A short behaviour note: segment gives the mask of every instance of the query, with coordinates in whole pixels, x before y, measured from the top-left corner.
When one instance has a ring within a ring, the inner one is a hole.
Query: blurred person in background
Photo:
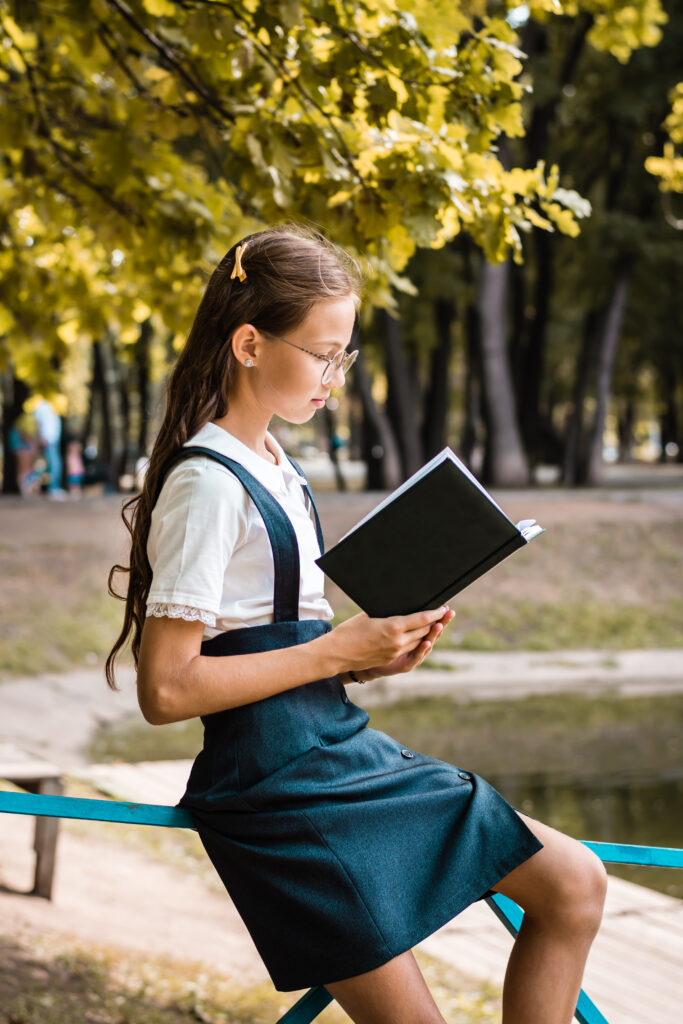
[[[17,478],[20,492],[24,497],[37,492],[40,473],[36,467],[36,458],[38,451],[38,438],[37,425],[34,417],[27,413],[22,413],[15,421],[9,432],[9,447],[16,460]]]
[[[34,415],[47,465],[49,480],[47,491],[47,498],[54,500],[64,500],[67,495],[61,485],[63,468],[60,446],[62,430],[61,419],[50,402],[43,398],[34,411]]]
[[[67,483],[69,494],[74,497],[78,498],[82,496],[85,471],[83,456],[83,447],[82,442],[77,439],[72,439],[67,443],[66,452],[66,465]]]

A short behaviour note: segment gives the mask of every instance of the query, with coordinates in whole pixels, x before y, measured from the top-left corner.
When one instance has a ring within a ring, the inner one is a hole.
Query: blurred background
[[[124,658],[121,694],[106,691],[102,663],[120,628],[122,605],[106,594],[109,568],[128,559],[120,505],[139,488],[163,412],[165,379],[184,342],[209,274],[226,249],[251,230],[289,220],[311,224],[356,255],[367,279],[355,342],[361,353],[343,390],[305,427],[273,423],[275,436],[305,467],[317,494],[328,544],[447,444],[491,490],[512,520],[534,516],[548,532],[456,598],[457,618],[433,655],[403,688],[380,684],[363,694],[374,724],[414,747],[487,775],[513,804],[579,838],[683,847],[683,589],[683,11],[679,0],[412,1],[276,0],[126,0],[0,1],[0,407],[2,426],[0,520],[0,768],[23,757],[51,764],[70,793],[174,803],[182,791],[182,773],[202,743],[199,722],[153,730],[136,711],[132,666]],[[118,1020],[116,1005],[152,1024],[158,1003],[200,1020],[220,1021],[216,1000],[230,998],[237,1019],[275,1019],[277,997],[243,966],[227,997],[212,975],[198,995],[196,978],[165,994],[151,975],[141,980],[119,946],[102,950],[83,923],[63,860],[63,930],[12,902],[30,944],[47,929],[53,937],[39,959],[54,994],[51,1010],[28,976],[23,942],[9,936],[0,990],[16,1019],[55,1024],[79,1009],[82,987],[98,993],[101,1020]],[[202,875],[202,852],[188,837],[151,842],[110,828],[100,857],[144,856],[126,885],[165,865]],[[465,984],[429,961],[448,1021],[495,1020],[495,970]],[[674,869],[613,869],[636,887],[618,891],[636,916],[648,890],[667,900],[661,913],[679,913],[683,884]],[[14,822],[0,845],[0,895],[22,889],[31,870]],[[633,1019],[608,984],[615,1021],[645,1020],[640,1001],[665,991],[675,969],[667,958],[634,995]],[[87,864],[103,829],[67,824],[71,864]],[[121,981],[116,1004],[106,1002],[112,959],[151,996],[142,1006]],[[337,622],[358,610],[341,592],[329,586]],[[151,955],[173,954],[151,934],[144,937]],[[154,794],[142,765],[161,764]],[[72,958],[59,987],[54,956]],[[88,949],[65,943],[69,927]],[[185,961],[209,956],[198,948],[186,950]]]

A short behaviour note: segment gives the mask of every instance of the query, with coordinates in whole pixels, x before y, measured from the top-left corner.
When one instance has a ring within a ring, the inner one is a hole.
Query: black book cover
[[[368,615],[376,617],[410,613],[439,606],[527,542],[524,535],[506,516],[487,493],[459,466],[455,456],[446,457],[346,536],[316,561],[326,574]]]

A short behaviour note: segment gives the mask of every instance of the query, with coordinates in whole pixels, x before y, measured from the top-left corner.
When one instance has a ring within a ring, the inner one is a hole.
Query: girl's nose
[[[345,375],[340,366],[335,368],[335,369],[328,383],[331,388],[343,387],[346,381]]]

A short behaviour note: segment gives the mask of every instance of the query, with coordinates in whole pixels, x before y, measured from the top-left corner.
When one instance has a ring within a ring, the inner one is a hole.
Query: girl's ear
[[[261,342],[257,332],[253,326],[249,324],[243,324],[238,327],[233,334],[232,339],[232,350],[234,355],[238,362],[244,366],[251,367],[257,365]]]

